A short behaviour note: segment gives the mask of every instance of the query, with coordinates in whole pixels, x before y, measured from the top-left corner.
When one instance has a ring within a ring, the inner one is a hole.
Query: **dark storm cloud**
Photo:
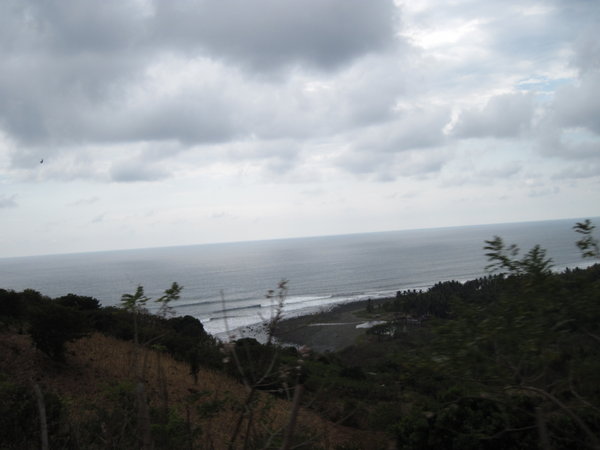
[[[393,0],[172,0],[63,0],[0,1],[0,131],[11,142],[10,165],[36,178],[40,158],[62,162],[44,169],[40,179],[73,179],[85,177],[122,182],[159,180],[177,173],[176,156],[186,163],[258,163],[267,172],[288,174],[308,161],[355,174],[381,175],[381,180],[402,173],[430,174],[442,170],[450,153],[434,154],[442,145],[459,146],[464,138],[539,138],[551,144],[545,155],[587,155],[595,151],[593,139],[586,143],[568,142],[560,133],[569,128],[582,128],[595,135],[600,133],[598,41],[593,26],[576,43],[573,23],[589,24],[597,14],[588,14],[590,3],[553,1],[532,5],[514,0],[503,2],[459,1],[416,8],[415,23],[401,23]],[[495,95],[482,107],[473,106],[480,96],[516,90],[525,79],[556,81],[556,73],[569,78],[550,61],[562,61],[575,41],[574,63],[579,71],[579,83],[564,87],[553,97],[557,84],[552,84],[542,102],[536,92]],[[424,35],[419,48],[419,33],[410,47],[407,42],[411,25],[442,37]],[[315,149],[324,139],[341,144],[341,149],[326,148],[327,154],[317,155]],[[451,110],[463,108],[451,128]],[[115,156],[136,155],[135,159],[115,162]]]
[[[263,73],[299,65],[330,72],[363,56],[387,48],[395,42],[396,10],[391,0],[364,2],[360,0],[259,0],[252,2],[237,0],[211,1],[195,0],[163,1],[81,0],[51,1],[28,1],[8,0],[0,4],[0,56],[3,66],[0,76],[0,127],[24,149],[50,145],[62,149],[87,143],[99,143],[173,140],[189,144],[222,142],[247,133],[250,121],[235,120],[235,116],[247,107],[244,100],[254,95],[239,83],[259,72]],[[145,87],[151,67],[164,63],[165,55],[195,59],[222,60],[240,80],[228,86],[221,85],[225,69],[216,82],[162,95],[157,92],[161,85]],[[135,90],[146,89],[141,96],[131,97]],[[257,113],[250,108],[244,119]],[[270,80],[271,87],[285,79]],[[228,97],[227,89],[238,91]]]
[[[155,18],[152,30],[159,42],[171,41],[176,45],[192,49],[203,48],[209,53],[236,63],[241,63],[259,71],[269,70],[295,63],[302,63],[326,70],[338,67],[361,55],[388,47],[393,40],[395,8],[392,1],[384,0],[365,1],[361,0],[257,0],[251,2],[243,0],[190,0],[182,1],[154,2]]]
[[[84,119],[91,111],[122,94],[122,83],[131,80],[140,69],[140,53],[128,45],[127,33],[134,33],[136,28],[131,11],[125,3],[115,2],[94,3],[73,1],[57,2],[21,2],[9,0],[0,4],[0,14],[3,32],[0,50],[3,66],[0,76],[0,124],[14,139],[28,145],[90,141]]]
[[[50,89],[62,90],[62,94],[85,94],[94,100],[104,97],[108,89],[123,76],[129,76],[138,67],[140,50],[143,46],[142,19],[131,3],[116,1],[93,2],[88,0],[44,1],[31,1],[25,2],[9,0],[0,4],[0,19],[3,30],[1,47],[4,69],[12,69],[12,75],[21,75],[17,78],[7,76],[3,81],[13,80],[17,83],[26,83],[29,88],[36,82],[40,85],[39,90]]]

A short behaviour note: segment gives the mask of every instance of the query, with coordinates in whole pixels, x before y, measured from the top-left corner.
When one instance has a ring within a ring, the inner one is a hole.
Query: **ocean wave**
[[[325,301],[330,299],[333,297],[330,295],[325,294],[321,295],[311,295],[291,296],[284,299],[284,305],[293,305],[313,302],[316,301]],[[264,307],[269,307],[274,306],[278,303],[275,301],[271,302],[263,302],[262,305]]]
[[[252,304],[254,305],[250,305],[237,307],[225,309],[220,311],[223,315],[219,316],[211,316],[208,321],[217,320],[221,320],[230,318],[230,317],[227,313],[236,311],[240,311],[256,309],[260,309],[263,307],[259,304]]]
[[[337,293],[332,295],[333,298],[354,298],[360,296],[365,295],[365,291],[355,291],[353,292],[341,293]]]
[[[223,302],[219,301],[198,301],[196,302],[190,302],[183,304],[179,304],[175,306],[177,309],[193,307],[200,306],[204,306],[216,304],[220,304]]]

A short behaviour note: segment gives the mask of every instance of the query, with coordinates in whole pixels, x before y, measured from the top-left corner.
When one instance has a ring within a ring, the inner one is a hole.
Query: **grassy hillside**
[[[136,441],[135,375],[132,362],[135,349],[132,343],[95,333],[68,345],[65,363],[54,362],[35,348],[27,335],[4,331],[0,336],[0,357],[2,372],[1,391],[5,408],[12,399],[10,393],[19,398],[11,387],[23,386],[25,397],[33,395],[33,383],[39,385],[50,400],[47,409],[60,404],[59,412],[49,411],[49,427],[51,431],[51,448],[135,448],[139,445]],[[196,382],[190,374],[189,366],[163,353],[145,349],[139,356],[144,362],[143,377],[150,409],[158,415],[163,401],[162,382],[158,364],[159,359],[165,375],[169,416],[165,425],[158,426],[159,419],[154,420],[153,436],[155,448],[168,448],[225,449],[230,445],[233,425],[239,420],[241,409],[248,392],[240,382],[218,371],[200,368]],[[384,448],[385,440],[379,435],[359,431],[337,425],[306,409],[302,409],[299,416],[295,444],[305,443],[302,448]],[[278,448],[281,443],[281,431],[289,421],[290,402],[259,391],[252,405],[253,420],[258,426],[249,428],[253,434],[246,441],[245,430],[233,447],[242,448],[245,442],[249,448]],[[19,439],[12,443],[4,441],[2,448],[39,448],[39,430],[37,409],[33,408],[30,414],[24,416],[30,423],[16,425],[21,428],[15,431]],[[243,429],[247,430],[249,416],[245,415]],[[5,415],[3,426],[13,426]],[[272,444],[268,447],[268,439],[273,436]]]

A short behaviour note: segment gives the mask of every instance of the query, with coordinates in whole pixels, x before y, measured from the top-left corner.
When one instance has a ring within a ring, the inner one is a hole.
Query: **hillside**
[[[3,394],[7,395],[7,384],[21,385],[33,393],[32,383],[38,384],[45,393],[50,393],[60,399],[62,410],[58,417],[62,423],[48,425],[59,430],[53,437],[58,445],[51,447],[72,448],[127,448],[136,419],[133,405],[123,404],[128,399],[133,399],[133,382],[136,376],[131,372],[134,344],[96,333],[68,345],[66,363],[56,363],[34,348],[28,336],[4,331],[0,336],[0,358],[3,375]],[[158,410],[163,399],[161,378],[157,363],[160,358],[166,379],[167,395],[170,412],[167,448],[175,441],[185,444],[185,448],[210,449],[227,448],[232,434],[232,425],[239,419],[241,406],[248,393],[241,383],[222,373],[200,368],[196,384],[187,365],[164,354],[145,349],[141,357],[146,360],[144,376],[150,407]],[[385,439],[378,438],[372,433],[366,433],[336,425],[303,408],[299,416],[296,433],[298,444],[306,440],[304,448],[370,448],[374,445],[384,446]],[[253,407],[254,421],[260,424],[251,438],[252,448],[262,448],[269,436],[285,427],[290,414],[290,402],[260,392]],[[23,437],[29,448],[37,448],[39,433],[37,423],[21,424],[25,430],[35,431],[37,436]],[[241,434],[234,448],[241,448],[245,438]],[[37,414],[31,414],[29,420],[37,422]],[[24,448],[20,442],[11,448]],[[273,442],[274,449],[278,447],[276,438]]]

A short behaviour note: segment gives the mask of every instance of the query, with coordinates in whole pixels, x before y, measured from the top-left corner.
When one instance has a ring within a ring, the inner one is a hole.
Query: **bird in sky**
[[[40,164],[43,164],[44,160],[43,157],[40,161]]]

